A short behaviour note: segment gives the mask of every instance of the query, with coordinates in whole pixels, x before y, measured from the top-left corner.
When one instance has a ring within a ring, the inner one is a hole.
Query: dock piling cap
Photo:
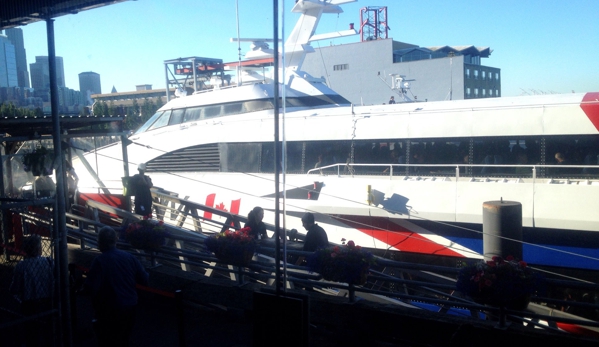
[[[512,201],[500,200],[498,201],[487,201],[483,203],[483,209],[491,209],[495,210],[497,209],[515,207],[520,206],[521,209],[521,203],[516,201]]]

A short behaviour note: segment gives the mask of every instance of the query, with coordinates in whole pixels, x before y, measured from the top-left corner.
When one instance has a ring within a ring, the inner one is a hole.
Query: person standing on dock
[[[145,174],[146,168],[147,168],[145,163],[138,164],[138,174],[133,176],[131,184],[134,185],[135,207],[134,212],[145,217],[151,218],[152,214],[152,197],[150,189],[153,185],[151,178]]]
[[[315,221],[314,214],[307,212],[301,219],[304,227],[307,231],[304,243],[303,251],[313,252],[321,248],[326,248],[329,244],[327,235],[323,228],[316,224]]]
[[[128,346],[131,333],[134,325],[138,296],[136,286],[138,284],[147,286],[149,281],[149,275],[136,257],[129,253],[116,248],[117,236],[116,232],[112,227],[104,226],[98,233],[98,247],[102,254],[94,259],[90,268],[85,285],[87,291],[91,293],[95,316],[95,327],[99,346]]]

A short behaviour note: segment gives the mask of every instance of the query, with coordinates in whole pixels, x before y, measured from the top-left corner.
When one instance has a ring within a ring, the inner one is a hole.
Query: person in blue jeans
[[[100,229],[98,236],[98,247],[102,254],[95,258],[87,275],[86,288],[91,295],[95,314],[95,328],[100,346],[128,346],[131,333],[134,325],[138,296],[136,288],[136,284],[149,285],[149,275],[136,257],[129,253],[116,248],[117,236],[116,231],[112,228],[107,226]]]

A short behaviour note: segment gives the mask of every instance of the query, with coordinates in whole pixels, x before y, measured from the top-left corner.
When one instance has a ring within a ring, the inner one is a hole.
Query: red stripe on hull
[[[401,251],[437,255],[457,257],[465,257],[461,254],[443,245],[438,244],[431,240],[413,231],[394,223],[389,218],[378,218],[349,216],[345,215],[338,219],[341,222],[360,231]],[[364,226],[374,227],[378,229],[369,228]]]
[[[599,92],[595,92],[591,93],[588,93],[584,96],[580,106],[581,108],[598,131],[599,129]]]
[[[404,231],[393,231],[393,232],[377,230],[357,228],[362,232],[390,245],[395,248],[401,251],[420,253],[435,255],[440,255],[456,257],[464,257],[464,256],[442,245],[436,243],[414,232]]]

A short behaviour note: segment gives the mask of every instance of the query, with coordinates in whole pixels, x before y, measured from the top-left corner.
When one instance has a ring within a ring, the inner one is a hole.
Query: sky
[[[513,96],[544,93],[599,92],[599,0],[459,0],[455,1],[439,0],[406,1],[402,0],[361,0],[343,6],[344,14],[323,14],[317,33],[346,30],[351,22],[359,29],[361,7],[386,6],[390,39],[424,47],[472,45],[491,48],[492,53],[489,58],[482,59],[482,65],[501,68],[502,96]],[[54,22],[56,55],[64,59],[66,87],[79,90],[78,73],[92,71],[100,74],[103,93],[109,93],[114,86],[118,92],[134,91],[136,85],[151,84],[154,89],[166,88],[164,60],[195,56],[222,59],[226,62],[238,60],[238,44],[229,41],[237,36],[236,6],[238,8],[240,38],[273,38],[273,2],[268,0],[139,0],[126,2],[56,18]],[[28,64],[35,62],[35,56],[48,56],[46,22],[39,22],[22,27],[24,36]],[[278,36],[287,37],[299,16],[290,12],[295,0],[279,1],[279,11],[286,10],[279,28],[285,31]],[[357,35],[352,37],[314,43],[313,46],[358,42],[361,36]],[[242,55],[249,49],[249,43],[241,43]]]

